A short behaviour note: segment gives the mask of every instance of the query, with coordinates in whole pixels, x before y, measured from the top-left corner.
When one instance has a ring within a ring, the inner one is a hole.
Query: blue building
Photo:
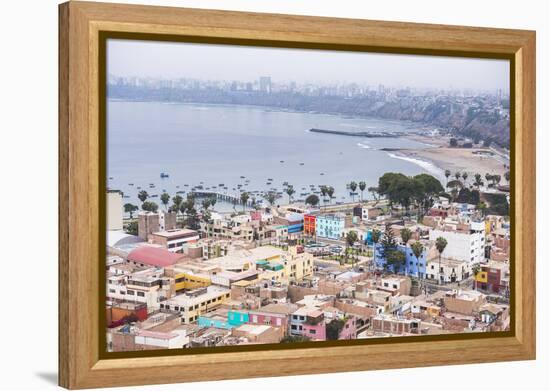
[[[241,325],[246,323],[249,322],[249,314],[248,312],[233,310],[229,310],[227,316],[227,323],[232,326],[235,327],[241,326]]]
[[[318,215],[316,219],[316,236],[322,238],[337,240],[341,239],[343,230],[345,226],[345,215],[341,214],[327,214],[325,215]]]
[[[231,329],[236,326],[229,324],[226,318],[218,314],[212,313],[214,314],[208,314],[202,315],[198,317],[198,326],[206,328],[208,327],[212,327],[224,329]]]
[[[304,227],[304,216],[301,214],[297,213],[294,213],[287,215],[286,218],[288,221],[288,234],[302,232]]]
[[[413,277],[425,278],[427,259],[427,249],[425,248],[417,260],[412,250],[409,246],[402,245],[398,245],[396,249],[404,253],[405,255],[405,263],[399,270],[395,271],[390,266],[390,271],[395,273],[404,274]],[[386,259],[382,255],[382,246],[379,242],[375,247],[376,251],[375,265],[380,268],[385,268],[386,264]]]

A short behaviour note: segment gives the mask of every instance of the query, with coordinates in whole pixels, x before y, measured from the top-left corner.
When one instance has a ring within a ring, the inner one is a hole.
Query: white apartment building
[[[447,241],[447,245],[442,254],[443,258],[465,261],[471,264],[482,262],[484,258],[485,238],[485,228],[483,223],[472,223],[469,230],[437,229],[430,230],[429,235],[429,239],[435,242],[438,237],[444,237]]]

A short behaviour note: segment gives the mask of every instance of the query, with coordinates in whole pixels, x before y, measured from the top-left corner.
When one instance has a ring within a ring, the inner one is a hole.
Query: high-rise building
[[[260,90],[262,92],[268,93],[271,93],[272,89],[271,82],[271,77],[267,76],[263,76],[259,78]]]

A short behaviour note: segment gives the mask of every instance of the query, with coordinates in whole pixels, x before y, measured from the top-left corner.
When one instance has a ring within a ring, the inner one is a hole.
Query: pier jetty
[[[213,191],[205,191],[203,190],[199,191],[191,191],[188,193],[199,199],[204,198],[214,197],[218,200],[224,201],[230,203],[235,203],[239,205],[243,205],[240,198],[240,195],[234,195],[226,193],[219,192]],[[251,200],[247,200],[246,206],[253,207],[254,205]]]
[[[363,131],[355,132],[335,130],[321,129],[316,128],[312,128],[308,131],[316,133],[332,134],[356,137],[373,138],[396,138],[400,136],[396,133],[382,131],[374,132],[369,132]]]

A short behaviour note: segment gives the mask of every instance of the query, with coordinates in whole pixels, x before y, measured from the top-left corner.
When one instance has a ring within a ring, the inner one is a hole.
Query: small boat
[[[160,178],[168,178],[169,176],[169,174],[162,172],[160,174]]]
[[[127,184],[130,186],[134,186],[134,184],[132,183]]]
[[[244,176],[240,176],[241,179],[244,179],[246,177]]]
[[[302,162],[299,164],[302,166],[305,164]]]
[[[321,176],[325,175],[323,174],[325,173],[320,173]]]
[[[179,184],[178,186],[177,184],[176,188],[180,188]]]
[[[280,163],[284,163],[284,160],[281,160]]]
[[[155,195],[151,195],[151,198],[157,198],[158,196],[158,194],[153,194]]]
[[[138,186],[137,189],[141,189],[142,188]]]
[[[109,180],[112,180],[113,178],[114,177],[109,177]]]

